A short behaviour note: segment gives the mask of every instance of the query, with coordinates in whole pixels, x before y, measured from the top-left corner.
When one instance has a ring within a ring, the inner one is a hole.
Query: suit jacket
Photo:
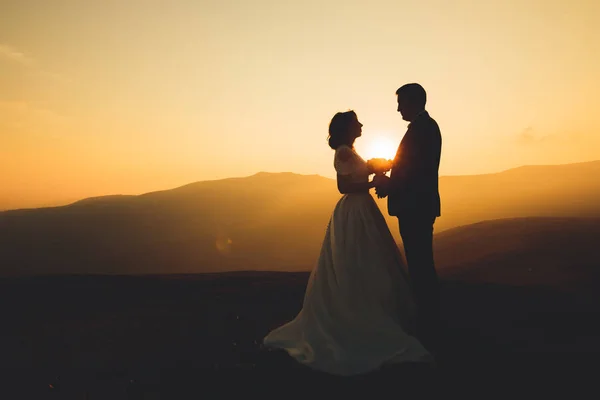
[[[438,185],[438,174],[441,152],[442,139],[439,127],[436,121],[430,117],[428,113],[425,111],[420,114],[409,124],[408,129],[400,144],[393,162],[393,166],[390,175],[390,181],[388,195],[388,213],[393,216],[403,217],[410,216],[436,217],[441,215],[441,209]]]

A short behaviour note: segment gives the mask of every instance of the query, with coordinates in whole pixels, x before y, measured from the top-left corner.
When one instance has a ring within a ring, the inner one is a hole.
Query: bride
[[[320,371],[345,376],[360,374],[372,371],[387,363],[432,361],[432,357],[416,338],[407,333],[413,320],[415,309],[403,261],[383,216],[368,190],[374,186],[368,177],[376,171],[375,163],[364,161],[353,149],[354,140],[361,136],[362,126],[353,110],[334,115],[329,127],[329,145],[335,152],[334,160],[338,189],[343,195],[336,205],[328,225],[318,261],[309,278],[301,311],[293,320],[270,332],[264,339],[265,347],[285,349],[298,362]]]

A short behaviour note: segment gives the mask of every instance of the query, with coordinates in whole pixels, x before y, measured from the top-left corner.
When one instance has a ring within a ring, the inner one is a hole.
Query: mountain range
[[[295,271],[310,270],[316,261],[328,220],[340,195],[334,180],[315,175],[301,175],[290,173],[259,173],[248,177],[196,182],[173,189],[132,196],[107,196],[85,199],[65,206],[0,212],[0,276],[62,274],[133,274],[218,272],[242,270],[266,270]],[[575,264],[584,269],[600,265],[595,249],[600,242],[600,161],[550,166],[526,166],[494,174],[440,177],[442,216],[436,221],[435,250],[439,273],[466,279],[470,276],[513,281],[534,276],[540,265],[555,265],[555,272],[544,281],[563,279],[567,266]],[[400,241],[396,220],[387,216],[385,199],[377,200],[396,239]]]

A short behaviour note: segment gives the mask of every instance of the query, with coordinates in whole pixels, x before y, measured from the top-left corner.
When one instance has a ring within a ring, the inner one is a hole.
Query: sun
[[[365,140],[361,144],[357,149],[362,157],[366,160],[373,158],[378,158],[393,159],[395,155],[399,143],[396,143],[386,135],[374,135],[372,136],[364,137]]]

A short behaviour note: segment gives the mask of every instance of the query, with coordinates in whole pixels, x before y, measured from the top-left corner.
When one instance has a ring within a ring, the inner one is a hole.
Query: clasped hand
[[[384,158],[374,158],[367,161],[367,167],[370,173],[379,174],[384,174],[392,168],[392,160],[388,160]]]
[[[392,165],[392,161],[381,158],[375,158],[367,161],[367,165],[370,172],[374,173],[375,175],[372,182],[376,189],[376,194],[378,198],[382,198],[387,196],[388,192],[388,186],[390,178],[385,175],[386,172],[391,169]]]
[[[383,198],[387,196],[388,194],[388,189],[390,178],[383,174],[376,174],[373,179],[373,183],[375,187],[376,194],[378,198]]]

